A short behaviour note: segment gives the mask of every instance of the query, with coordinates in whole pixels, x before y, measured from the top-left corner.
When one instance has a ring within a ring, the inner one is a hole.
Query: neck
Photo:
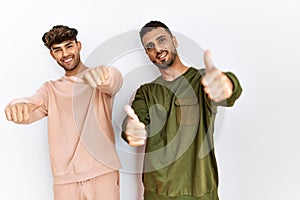
[[[163,79],[167,81],[172,81],[176,79],[178,77],[185,73],[188,69],[188,67],[184,65],[183,64],[178,57],[177,57],[174,62],[169,68],[165,69],[159,69]]]
[[[65,71],[65,76],[74,76],[82,72],[88,68],[80,61],[76,68],[70,71]]]

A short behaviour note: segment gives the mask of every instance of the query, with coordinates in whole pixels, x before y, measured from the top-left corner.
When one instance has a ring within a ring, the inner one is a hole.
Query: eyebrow
[[[68,43],[63,46],[67,46],[74,43],[72,42],[70,42]]]
[[[163,35],[162,35],[156,38],[156,40],[158,40],[167,36]]]
[[[51,47],[52,50],[56,50],[62,48],[60,47]]]

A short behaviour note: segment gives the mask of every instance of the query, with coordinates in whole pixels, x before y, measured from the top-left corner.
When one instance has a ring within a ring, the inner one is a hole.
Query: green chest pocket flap
[[[179,125],[197,125],[199,122],[199,106],[198,99],[196,98],[179,98],[175,100],[176,112],[176,120]]]

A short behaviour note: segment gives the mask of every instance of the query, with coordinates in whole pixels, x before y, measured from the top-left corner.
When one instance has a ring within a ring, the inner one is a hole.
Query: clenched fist
[[[30,103],[15,103],[17,104],[10,105],[5,108],[5,112],[7,120],[10,121],[17,123],[27,122],[30,118],[31,113],[35,111],[36,109],[40,107],[40,105],[38,105]]]
[[[107,66],[105,66],[101,65],[101,66],[96,67],[89,70],[85,73],[84,78],[91,87],[96,88],[97,86],[102,84],[109,79],[110,76],[109,71]]]

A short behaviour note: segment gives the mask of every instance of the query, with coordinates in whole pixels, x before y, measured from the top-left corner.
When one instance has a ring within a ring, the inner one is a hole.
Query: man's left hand
[[[227,99],[232,95],[233,91],[233,85],[231,81],[227,76],[226,74],[225,74],[214,66],[210,58],[210,54],[211,54],[209,50],[206,50],[204,54],[204,61],[206,69],[205,74],[206,75],[202,78],[201,82],[204,87],[205,94],[206,93],[209,97],[209,98],[216,102],[220,102]]]

